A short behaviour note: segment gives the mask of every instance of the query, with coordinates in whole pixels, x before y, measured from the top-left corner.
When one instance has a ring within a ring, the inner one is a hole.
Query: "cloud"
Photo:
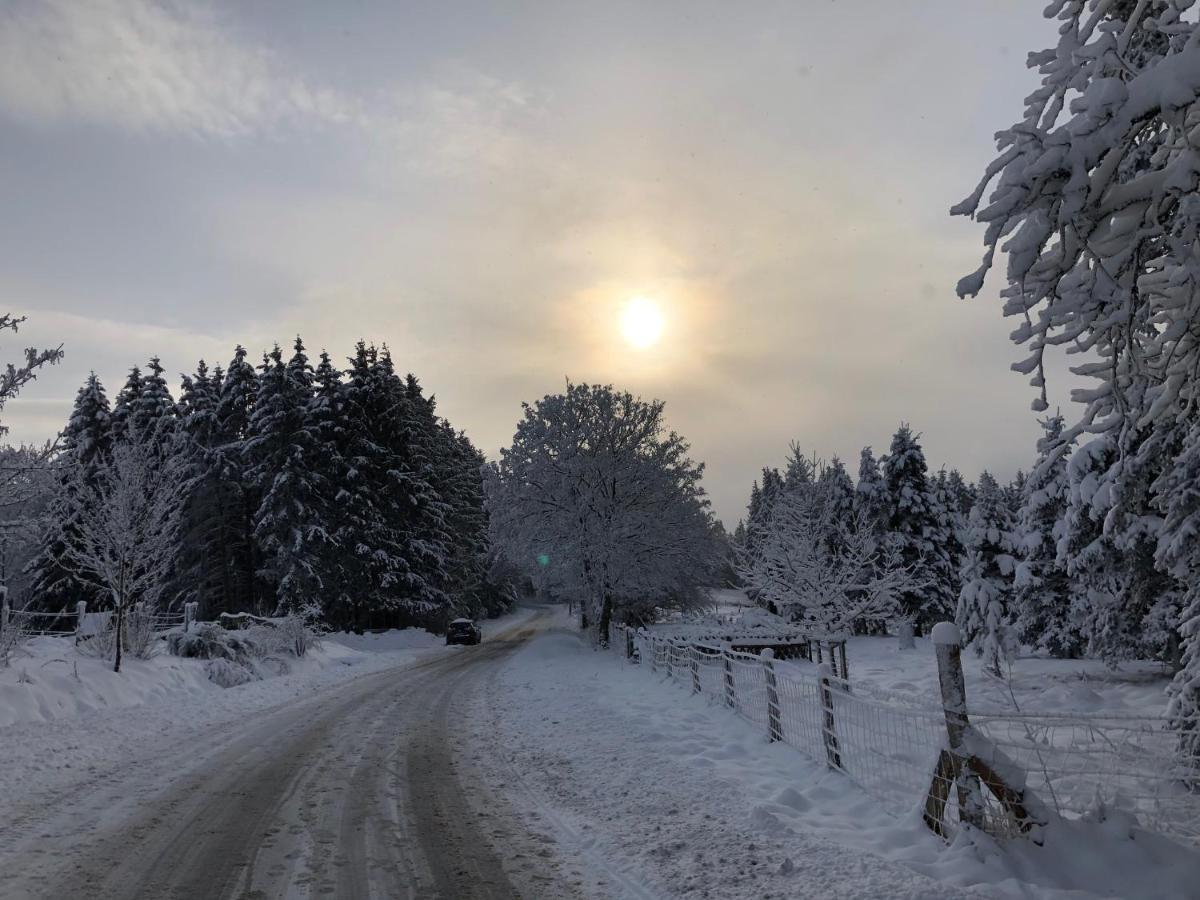
[[[0,107],[16,117],[42,122],[82,120],[147,132],[178,133],[224,138],[247,134],[288,120],[351,121],[359,114],[354,104],[332,90],[311,88],[301,79],[283,73],[270,52],[239,42],[221,19],[201,5],[140,0],[16,0],[0,10]]]

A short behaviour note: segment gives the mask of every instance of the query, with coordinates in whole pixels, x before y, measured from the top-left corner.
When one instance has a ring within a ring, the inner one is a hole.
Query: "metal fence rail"
[[[852,684],[822,665],[812,675],[797,667],[777,666],[770,650],[758,655],[731,650],[727,644],[707,643],[616,626],[610,646],[617,652],[739,714],[770,740],[780,740],[847,776],[891,812],[901,816],[923,807],[927,825],[948,837],[962,819],[1000,836],[1026,833],[1052,815],[1073,819],[1124,810],[1146,828],[1189,843],[1200,843],[1200,793],[1196,788],[1200,759],[1182,759],[1177,738],[1163,718],[1092,715],[1043,715],[1019,712],[968,714],[964,704],[959,717],[948,700],[941,707],[910,696]]]

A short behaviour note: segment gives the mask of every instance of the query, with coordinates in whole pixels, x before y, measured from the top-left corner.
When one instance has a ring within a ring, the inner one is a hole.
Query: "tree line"
[[[177,400],[171,394],[158,358],[143,371],[135,367],[112,403],[94,373],[79,390],[55,460],[53,489],[36,553],[27,566],[26,597],[41,608],[53,609],[82,599],[102,609],[122,602],[112,584],[118,555],[114,535],[127,541],[128,578],[136,578],[141,599],[158,598],[167,606],[196,600],[204,616],[243,611],[263,615],[310,609],[337,626],[356,627],[438,622],[451,614],[495,613],[511,604],[512,586],[499,572],[489,551],[480,450],[440,415],[414,375],[399,376],[388,350],[359,342],[343,370],[323,351],[313,366],[299,337],[288,356],[277,346],[254,367],[240,345],[227,367],[209,370],[204,362],[183,379]],[[155,534],[138,527],[136,515],[113,519],[126,494],[155,500],[158,519]]]
[[[1154,566],[1152,519],[1139,541],[1122,544],[1106,536],[1102,509],[1104,482],[1099,473],[1108,462],[1101,443],[1091,442],[1076,450],[1059,414],[1042,419],[1044,429],[1032,469],[1003,484],[986,470],[971,484],[955,469],[930,474],[918,436],[905,424],[895,433],[888,453],[876,460],[870,447],[862,449],[856,483],[836,457],[827,464],[806,457],[794,446],[784,471],[768,467],[752,488],[747,518],[734,534],[740,577],[757,598],[818,629],[866,634],[907,622],[921,630],[942,619],[953,619],[996,674],[1023,646],[1057,657],[1094,656],[1113,664],[1131,658],[1159,658],[1174,670],[1181,665],[1182,610],[1189,584]]]

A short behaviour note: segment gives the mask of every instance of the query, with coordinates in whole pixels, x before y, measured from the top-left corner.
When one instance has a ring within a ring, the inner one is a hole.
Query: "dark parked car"
[[[448,626],[446,633],[446,645],[463,644],[472,645],[481,643],[482,633],[478,625],[472,619],[461,618],[453,620]]]

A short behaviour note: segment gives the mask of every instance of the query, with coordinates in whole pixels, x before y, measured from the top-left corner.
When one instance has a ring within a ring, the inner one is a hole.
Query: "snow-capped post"
[[[83,631],[87,607],[86,601],[78,601],[76,605],[76,618],[75,643],[78,644]]]
[[[701,684],[699,672],[699,659],[700,651],[697,645],[693,644],[689,646],[690,667],[693,693],[701,693]]]
[[[969,727],[965,690],[965,682],[961,662],[961,637],[958,627],[953,622],[941,622],[934,627],[931,636],[935,647],[941,692],[948,737],[950,771],[957,790],[960,819],[970,825],[982,829],[984,824],[982,796],[978,777],[971,772],[968,763],[970,755],[965,745],[965,734]]]
[[[848,684],[848,669],[846,645],[847,641],[844,637],[839,643],[839,655],[840,659],[839,670],[839,674],[842,680]]]
[[[185,602],[183,609],[184,617],[183,629],[186,634],[191,631],[191,627],[195,622],[198,606],[198,601]]]
[[[653,637],[649,637],[649,646],[650,650],[649,657],[649,664],[651,672],[657,672],[657,641]],[[645,627],[638,629],[644,638],[648,637]],[[643,649],[646,645],[646,641],[643,639]]]
[[[914,629],[914,625],[912,620],[908,618],[900,619],[898,626],[898,650],[915,649]]]
[[[736,689],[733,672],[731,655],[732,649],[732,643],[727,641],[723,643],[722,654],[723,666],[724,693],[726,705],[732,709],[736,708]]]
[[[783,737],[782,731],[777,679],[774,667],[774,649],[766,648],[761,653],[761,658],[763,663],[766,688],[768,720],[768,737],[771,742],[782,741]]]
[[[836,732],[833,700],[831,682],[833,675],[832,667],[828,664],[822,663],[818,669],[821,700],[823,714],[822,733],[828,764],[831,768],[842,770],[842,761],[840,755],[840,747]]]

